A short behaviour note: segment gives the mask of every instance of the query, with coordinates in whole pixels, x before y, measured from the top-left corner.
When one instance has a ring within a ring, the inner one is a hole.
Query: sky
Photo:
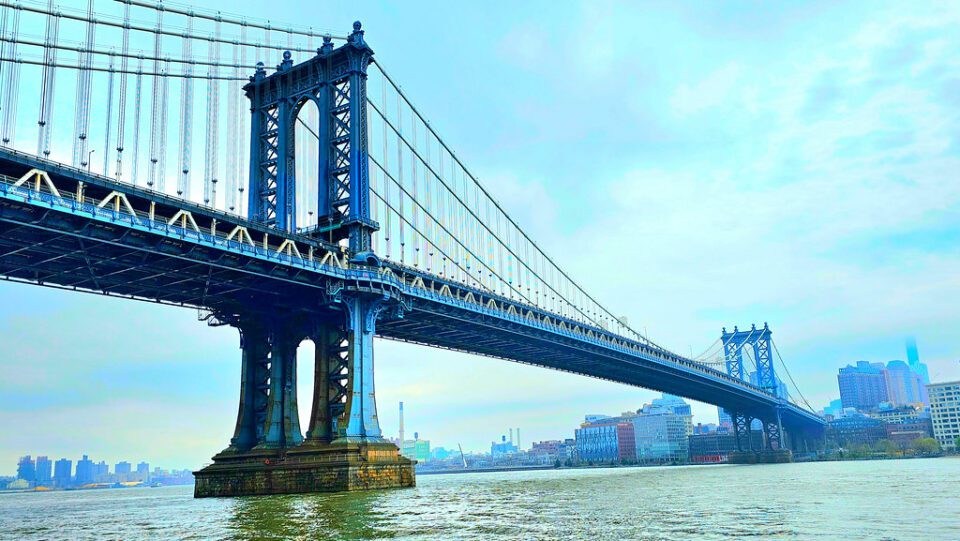
[[[260,2],[211,0],[206,7],[282,22],[293,21],[344,34],[358,18],[377,57],[461,158],[535,240],[596,298],[656,341],[680,353],[700,353],[718,339],[722,327],[766,322],[799,390],[818,409],[837,397],[836,369],[859,360],[879,362],[905,358],[904,337],[914,334],[933,381],[960,379],[960,251],[960,31],[960,5],[955,3],[813,2],[362,2],[338,3]],[[19,455],[141,461],[165,467],[197,468],[225,446],[232,434],[239,391],[239,342],[234,329],[205,327],[194,311],[0,282],[0,473],[13,473]],[[397,434],[397,402],[405,401],[406,430],[441,446],[481,451],[511,427],[521,429],[521,443],[570,437],[585,414],[632,411],[659,395],[650,391],[503,361],[378,340],[376,347],[376,381],[380,421],[386,436]],[[312,344],[302,344],[299,359],[301,420],[306,427],[312,376]],[[695,403],[695,422],[716,422],[715,407]]]

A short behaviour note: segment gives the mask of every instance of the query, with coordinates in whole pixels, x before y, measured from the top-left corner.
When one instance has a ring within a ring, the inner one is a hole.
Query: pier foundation
[[[371,443],[351,443],[347,442],[314,447],[307,445],[281,452],[274,450],[252,451],[231,456],[224,452],[214,458],[214,463],[195,473],[195,497],[230,497],[237,496],[350,491],[410,487],[415,486],[414,461],[401,456],[396,446],[389,442]]]

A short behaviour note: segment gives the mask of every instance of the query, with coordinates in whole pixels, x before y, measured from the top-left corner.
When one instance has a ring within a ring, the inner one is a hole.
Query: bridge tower
[[[214,315],[214,323],[234,325],[241,334],[242,374],[239,410],[234,435],[228,448],[214,457],[214,463],[195,474],[197,497],[346,490],[408,486],[414,485],[413,462],[399,455],[398,447],[383,439],[378,420],[374,388],[373,339],[378,319],[403,315],[403,297],[395,292],[342,287],[333,282],[309,313],[291,314],[276,306],[244,307],[242,313]],[[376,271],[381,262],[371,250],[371,234],[379,227],[370,217],[366,124],[366,76],[374,51],[365,43],[360,23],[356,22],[346,44],[335,49],[329,36],[314,56],[295,66],[289,50],[271,75],[260,62],[244,91],[249,99],[252,119],[248,212],[250,219],[290,233],[304,233],[297,223],[296,191],[310,183],[317,184],[318,225],[305,233],[339,246],[352,263]],[[296,179],[295,125],[300,108],[312,101],[320,111],[317,178]],[[305,439],[301,433],[296,394],[296,350],[305,338],[314,342],[316,349],[312,411]]]
[[[755,325],[751,325],[751,329],[742,331],[735,326],[732,333],[723,328],[721,337],[727,374],[742,380],[748,380],[743,361],[744,347],[750,347],[756,364],[753,383],[773,395],[783,399],[785,394],[775,373],[772,356],[772,332],[765,322],[763,328],[759,330]],[[786,451],[785,439],[783,435],[780,406],[768,411],[749,411],[745,408],[721,408],[721,415],[729,415],[733,426],[739,456],[730,460],[756,461],[755,451],[765,451],[764,459],[776,461],[784,460],[779,454]],[[760,421],[764,436],[764,449],[755,449],[756,445],[752,433],[754,420]]]

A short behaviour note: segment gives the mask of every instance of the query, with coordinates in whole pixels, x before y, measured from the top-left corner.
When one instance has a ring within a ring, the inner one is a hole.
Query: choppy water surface
[[[191,487],[12,494],[0,494],[0,539],[216,539],[239,540],[294,539],[315,540],[378,539],[418,540],[479,539],[703,540],[748,537],[758,539],[960,540],[960,458],[776,465],[599,469],[419,476],[416,489],[345,494],[281,496],[194,500]]]

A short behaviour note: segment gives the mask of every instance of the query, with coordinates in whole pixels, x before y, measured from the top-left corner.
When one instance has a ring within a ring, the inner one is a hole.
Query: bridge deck
[[[667,392],[745,412],[764,412],[780,406],[785,425],[813,426],[823,424],[818,417],[759,388],[672,353],[527,305],[417,270],[387,262],[381,270],[351,265],[339,247],[310,237],[285,234],[241,218],[92,175],[28,155],[0,150],[0,275],[5,279],[232,313],[254,306],[320,315],[332,312],[331,292],[338,288],[361,288],[400,293],[409,303],[404,317],[378,323],[378,334],[382,337],[517,361]],[[57,194],[40,178],[14,188],[15,180],[35,168],[46,172]]]

